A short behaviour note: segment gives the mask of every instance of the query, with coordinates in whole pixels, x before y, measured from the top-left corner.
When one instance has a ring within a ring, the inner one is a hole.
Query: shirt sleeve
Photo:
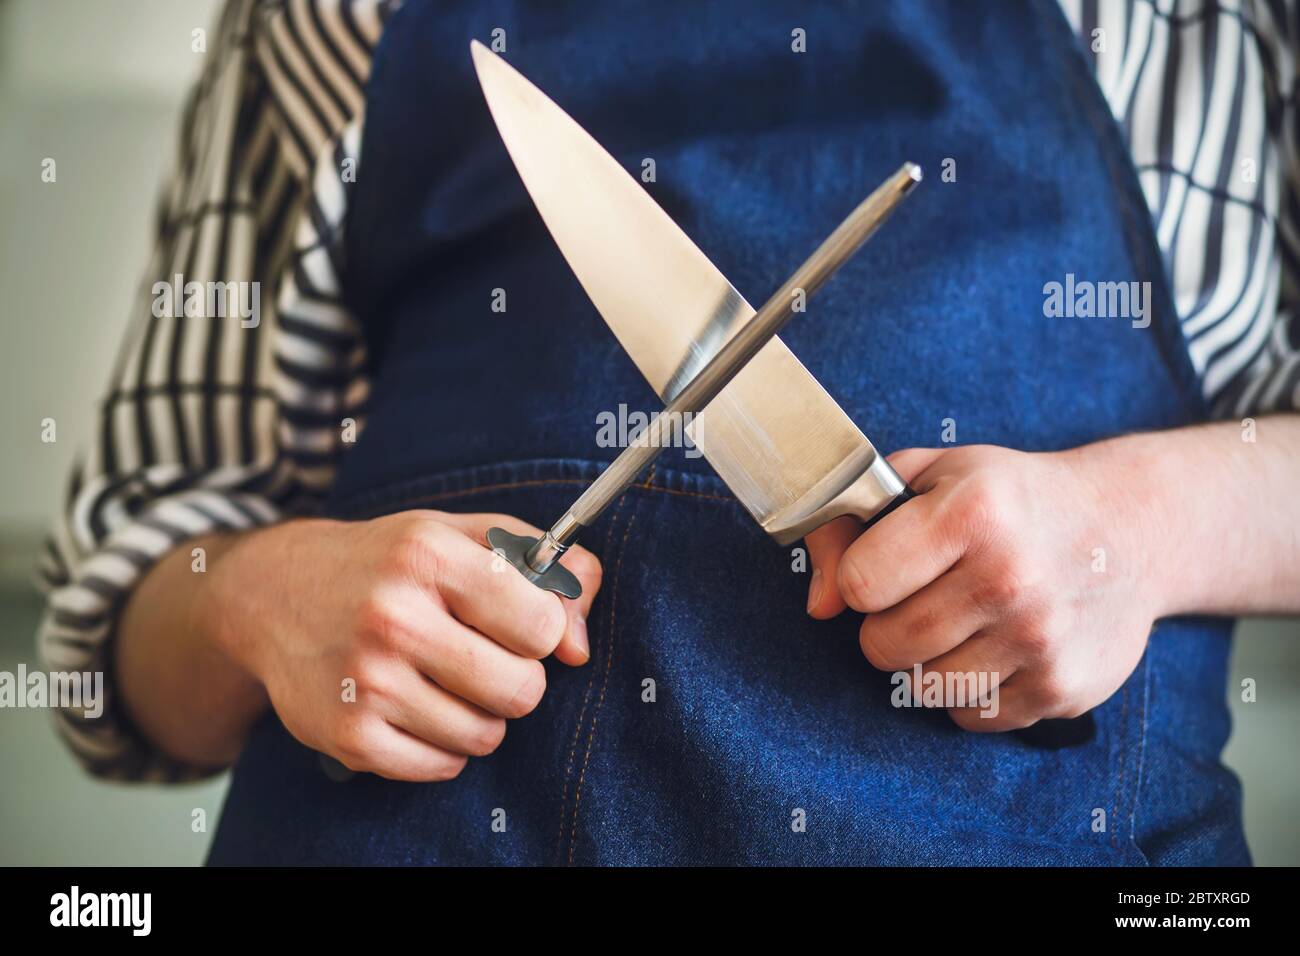
[[[203,775],[204,769],[181,764],[158,750],[133,727],[112,683],[115,624],[133,589],[158,559],[201,534],[250,528],[313,509],[332,482],[340,457],[363,426],[368,386],[364,337],[341,299],[341,233],[359,152],[364,84],[375,45],[393,4],[372,0],[273,3],[231,0],[223,10],[206,68],[186,103],[175,172],[160,202],[155,246],[137,305],[98,408],[96,437],[70,474],[64,509],[54,524],[37,578],[48,595],[38,641],[44,665],[52,670],[102,673],[104,692],[93,708],[56,709],[57,729],[80,761],[94,775],[125,780],[183,780]]]
[[[1300,183],[1295,118],[1297,0],[1264,0],[1244,5],[1195,0],[1182,4],[1058,0],[1125,139],[1148,205],[1190,358],[1212,417],[1227,419],[1300,408],[1300,329],[1296,323],[1297,187]]]
[[[1300,7],[1295,0],[1269,0],[1254,6],[1256,35],[1259,39],[1269,135],[1274,152],[1272,166],[1266,170],[1278,194],[1274,254],[1269,288],[1276,290],[1276,309],[1265,337],[1252,358],[1215,398],[1215,412],[1222,417],[1238,418],[1269,412],[1300,411],[1300,129],[1296,90],[1300,67]]]

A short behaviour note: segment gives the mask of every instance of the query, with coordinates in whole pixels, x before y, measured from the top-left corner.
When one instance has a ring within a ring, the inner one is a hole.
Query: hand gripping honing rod
[[[589,527],[662,451],[665,428],[685,414],[700,412],[732,379],[786,324],[795,313],[796,293],[801,290],[806,301],[859,249],[921,180],[921,168],[914,163],[906,163],[865,199],[661,412],[633,438],[627,447],[598,477],[541,539],[515,535],[495,526],[487,532],[488,545],[537,586],[572,599],[582,595],[580,582],[557,561],[585,527]]]

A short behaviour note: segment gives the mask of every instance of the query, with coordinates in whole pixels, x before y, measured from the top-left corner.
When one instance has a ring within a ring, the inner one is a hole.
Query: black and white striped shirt
[[[363,427],[367,387],[363,331],[342,303],[338,286],[346,269],[339,240],[359,151],[366,81],[373,51],[397,0],[228,0],[201,79],[187,101],[174,176],[161,201],[155,252],[99,410],[98,438],[71,474],[65,508],[54,527],[40,573],[50,595],[39,639],[47,667],[109,674],[115,621],[128,595],[154,561],[189,538],[216,530],[246,529],[311,509],[331,484],[344,445],[344,419]],[[1295,0],[1060,0],[1129,145],[1154,222],[1193,362],[1212,407],[1221,418],[1300,407],[1300,328],[1296,308],[1300,245],[1300,168],[1294,95],[1300,23]],[[91,772],[120,779],[181,779],[197,772],[162,755],[133,730],[109,685],[103,715],[93,721],[72,710],[59,711],[60,730]],[[267,291],[256,327],[217,318],[156,316],[154,285],[180,274],[185,281],[256,282]]]

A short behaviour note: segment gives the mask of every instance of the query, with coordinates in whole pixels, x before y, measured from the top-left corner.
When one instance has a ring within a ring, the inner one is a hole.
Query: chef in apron
[[[1118,127],[1057,4],[876,4],[856,15],[825,5],[548,5],[406,2],[383,29],[366,92],[364,135],[341,245],[343,293],[362,326],[371,387],[359,440],[344,458],[321,515],[214,547],[210,595],[195,606],[270,701],[241,747],[210,857],[212,864],[1068,864],[1247,863],[1238,783],[1219,758],[1229,730],[1225,681],[1235,598],[1211,596],[1190,530],[1223,518],[1169,507],[1183,483],[1228,481],[1211,465],[1171,471],[1170,437],[1209,417],[1170,294],[1150,216]],[[570,602],[532,586],[485,546],[488,527],[547,527],[620,451],[598,440],[602,413],[662,406],[582,291],[533,207],[489,114],[467,50],[505,25],[511,59],[631,171],[654,159],[648,191],[742,293],[763,299],[902,160],[916,160],[928,175],[902,209],[787,328],[784,341],[919,494],[869,528],[840,518],[791,548],[774,545],[705,460],[688,448],[667,449],[562,559],[584,582],[584,597]],[[1079,308],[1079,282],[1120,284],[1132,294],[1123,316]],[[955,672],[985,679],[979,700],[954,702],[926,678]]]
[[[592,660],[579,669],[548,661],[545,696],[487,758],[471,759],[453,780],[412,785],[368,774],[338,782],[272,715],[257,728],[239,761],[211,858],[213,863],[822,863],[829,864],[1245,862],[1238,785],[1217,759],[1228,729],[1224,690],[1230,623],[1220,618],[1161,619],[1131,672],[1098,707],[1034,732],[968,733],[941,709],[899,707],[891,674],[912,664],[881,649],[883,671],[864,658],[857,614],[817,621],[805,613],[810,582],[790,550],[773,546],[702,459],[670,451],[583,537],[604,570],[587,622]],[[651,192],[741,291],[770,289],[902,157],[937,173],[955,157],[957,184],[934,176],[786,334],[793,351],[882,449],[936,447],[949,417],[965,442],[1053,452],[1125,433],[1187,425],[1205,417],[1139,188],[1112,119],[1056,9],[993,4],[957,17],[949,6],[920,2],[851,17],[819,7],[799,12],[819,44],[817,69],[758,43],[760,18],[704,9],[514,13],[519,65],[631,169],[653,155],[659,174]],[[364,321],[376,381],[364,434],[333,489],[332,515],[359,520],[416,509],[509,514],[544,527],[613,456],[595,446],[593,422],[608,407],[656,408],[657,400],[583,295],[533,208],[489,117],[468,55],[451,55],[508,18],[491,3],[447,9],[413,2],[385,30],[369,89],[362,164],[346,239],[351,298]],[[1151,322],[1045,318],[1044,282],[1067,274],[1148,284]],[[916,482],[940,453],[918,452],[895,464]],[[486,307],[495,288],[511,296],[504,316]],[[882,532],[926,498],[924,494],[875,527]],[[905,571],[879,567],[908,595]],[[1092,657],[1116,652],[1100,639]]]

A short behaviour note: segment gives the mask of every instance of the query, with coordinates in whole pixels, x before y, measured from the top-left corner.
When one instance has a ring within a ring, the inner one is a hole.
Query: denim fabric
[[[930,174],[906,205],[787,330],[789,345],[882,450],[939,443],[944,418],[955,419],[958,439],[1035,450],[1064,448],[1130,430],[1175,427],[1204,415],[1136,180],[1119,135],[1055,4],[883,3],[857,8],[770,4],[432,4],[410,0],[385,31],[372,76],[362,162],[347,233],[349,295],[367,325],[375,382],[365,432],[337,479],[331,513],[359,519],[411,507],[506,512],[547,525],[619,450],[596,447],[596,416],[623,403],[649,412],[659,404],[585,297],[539,220],[494,129],[469,63],[468,40],[505,29],[509,57],[633,171],[654,157],[658,180],[646,187],[750,300],[761,301],[869,189],[907,158]],[[1218,760],[1228,732],[1224,685],[1231,621],[1162,620],[1132,678],[1090,715],[1010,735],[959,732],[943,713],[891,708],[889,675],[874,671],[858,651],[856,614],[819,624],[803,614],[808,578],[760,531],[704,462],[672,450],[583,537],[605,563],[605,583],[589,618],[593,660],[577,671],[548,662],[548,692],[536,712],[511,724],[503,746],[447,784],[407,785],[365,776],[335,784],[272,717],[259,726],[237,765],[212,863],[668,863],[1109,864],[1246,862],[1238,783]],[[1070,274],[1091,281],[1150,281],[1153,320],[1044,318],[1043,285]],[[793,28],[806,29],[808,53],[790,51]],[[490,311],[495,288],[507,290],[507,313]],[[945,158],[956,160],[956,182],[940,178]],[[1107,830],[1093,832],[1094,810],[1106,811]]]

